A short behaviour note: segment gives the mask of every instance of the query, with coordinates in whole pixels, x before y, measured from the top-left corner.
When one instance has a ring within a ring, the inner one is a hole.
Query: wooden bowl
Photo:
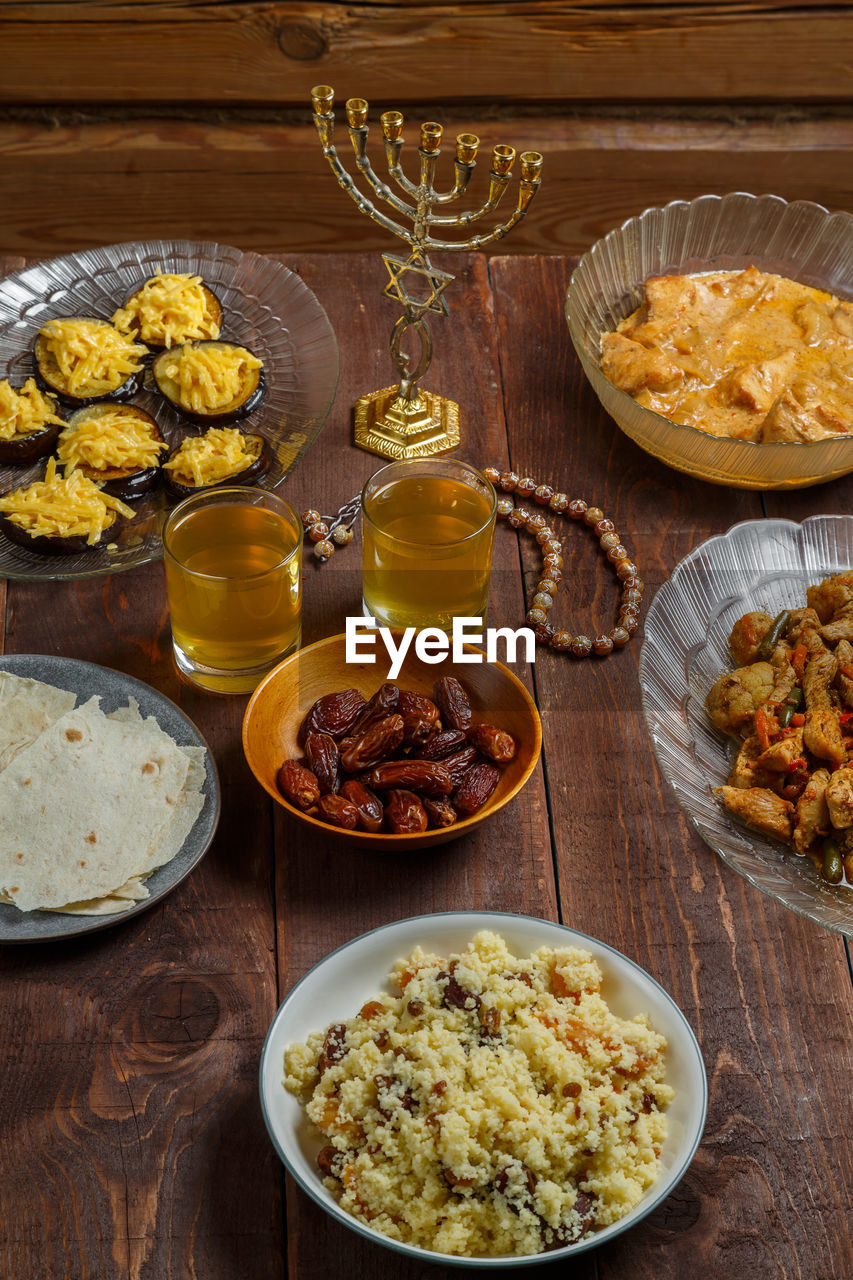
[[[384,648],[376,644],[377,663],[345,663],[345,637],[342,633],[302,649],[277,666],[260,682],[247,707],[243,723],[243,747],[248,764],[261,785],[286,812],[313,829],[319,837],[337,837],[352,847],[396,851],[429,847],[466,835],[513,799],[525,784],[537,763],[541,748],[541,722],[533,700],[518,678],[501,663],[454,663],[449,657],[438,664],[425,664],[410,649],[394,684],[431,696],[435,679],[453,674],[464,685],[471,702],[474,723],[491,723],[513,735],[518,746],[515,758],[501,767],[501,780],[484,808],[471,817],[450,827],[409,834],[377,834],[339,829],[302,812],[286,801],[276,786],[276,773],[285,759],[304,756],[296,736],[305,714],[320,696],[355,686],[367,699],[388,679]],[[481,652],[466,646],[467,653]]]

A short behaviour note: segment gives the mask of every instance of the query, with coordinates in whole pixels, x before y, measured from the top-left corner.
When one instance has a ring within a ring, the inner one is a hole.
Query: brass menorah
[[[383,212],[357,188],[334,147],[334,92],[330,86],[317,86],[311,91],[315,122],[326,158],[341,187],[370,218],[405,241],[410,247],[408,258],[389,253],[381,255],[391,277],[383,292],[404,309],[391,334],[390,353],[400,373],[400,383],[360,397],[355,406],[355,442],[366,450],[394,459],[421,457],[452,449],[460,443],[459,408],[454,401],[419,388],[432,358],[432,339],[426,320],[427,313],[449,314],[444,291],[454,276],[431,265],[427,251],[477,251],[505,236],[523,217],[540,184],[542,157],[538,152],[523,152],[517,204],[510,217],[491,231],[458,242],[433,237],[433,228],[466,228],[495,209],[510,182],[516,153],[512,146],[498,145],[493,148],[488,199],[477,209],[456,215],[434,212],[463,196],[475,167],[480,138],[468,133],[456,138],[455,181],[451,189],[440,194],[433,186],[443,130],[440,124],[427,121],[420,126],[420,179],[417,184],[405,176],[400,163],[404,117],[399,111],[386,111],[381,117],[388,173],[408,200],[402,198],[377,176],[367,156],[368,128],[368,102],[356,97],[346,102],[347,126],[359,173],[380,199],[411,224],[411,229]],[[416,360],[403,350],[403,339],[411,329],[421,342]],[[417,297],[409,291],[417,284],[423,292]]]

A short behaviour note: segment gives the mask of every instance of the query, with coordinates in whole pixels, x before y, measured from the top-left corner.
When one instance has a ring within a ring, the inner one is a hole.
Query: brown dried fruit
[[[454,788],[459,786],[468,770],[480,759],[477,749],[472,746],[468,746],[441,761],[450,773]]]
[[[457,678],[450,676],[441,678],[434,683],[434,698],[444,725],[453,729],[466,730],[471,722],[471,708],[468,695]]]
[[[427,697],[409,690],[401,690],[396,711],[403,717],[404,727],[404,744],[408,746],[421,745],[434,736],[440,729],[441,725],[438,707]]]
[[[341,788],[340,794],[354,805],[358,813],[358,825],[360,829],[373,833],[380,832],[383,821],[383,806],[378,797],[363,784],[353,779],[348,779]]]
[[[307,735],[305,742],[305,749],[308,765],[316,777],[322,794],[337,791],[340,781],[340,757],[337,745],[329,734],[313,732]]]
[[[423,1001],[416,999],[408,1000],[407,1007],[407,1012],[411,1017],[416,1018],[420,1016],[423,1012],[425,1007]]]
[[[463,988],[453,974],[446,971],[439,971],[436,976],[436,981],[441,982],[447,980],[441,1002],[447,1007],[453,1007],[469,1011],[479,1010],[481,1003],[480,996]]]
[[[291,759],[284,762],[278,771],[276,778],[277,785],[285,799],[304,812],[317,804],[321,794],[319,782],[313,773],[297,760]]]
[[[378,764],[393,752],[402,743],[404,731],[402,717],[398,714],[392,714],[378,721],[361,736],[353,736],[348,740],[341,757],[342,766],[347,773],[355,773]]]
[[[321,1149],[316,1158],[319,1169],[326,1176],[340,1179],[346,1158],[344,1154],[331,1145],[327,1145]]]
[[[485,1035],[492,1037],[499,1035],[501,1023],[501,1015],[500,1010],[495,1007],[481,1007],[479,1013],[481,1026]]]
[[[394,684],[389,682],[382,685],[372,696],[368,701],[364,709],[351,729],[351,734],[356,737],[360,736],[369,728],[378,721],[396,712],[400,693],[399,688]]]
[[[514,758],[516,751],[516,743],[510,734],[491,725],[481,724],[468,729],[467,735],[469,742],[479,750],[481,754],[493,761],[504,763]]]
[[[446,828],[455,824],[458,820],[456,812],[451,803],[445,799],[425,797],[423,803],[431,826],[435,828]]]
[[[470,1187],[474,1185],[475,1181],[473,1177],[468,1178],[456,1176],[453,1172],[445,1167],[442,1171],[445,1179],[452,1188],[461,1187]]]
[[[342,1059],[347,1051],[345,1044],[346,1029],[345,1024],[331,1024],[327,1031],[318,1060],[318,1071],[321,1076],[331,1066]]]
[[[380,790],[401,788],[429,795],[448,795],[453,789],[453,781],[450,773],[443,763],[430,761],[405,759],[397,761],[388,761],[372,769],[369,778],[370,785]]]
[[[461,817],[468,817],[479,811],[488,800],[497,786],[501,775],[496,766],[489,763],[483,762],[474,765],[469,769],[453,796],[454,806]]]
[[[299,741],[302,746],[308,734],[313,732],[330,734],[334,738],[338,739],[348,734],[366,706],[365,699],[356,688],[346,690],[325,695],[318,699],[309,710],[300,729]]]
[[[368,1001],[359,1011],[359,1016],[369,1021],[383,1013],[386,1007],[379,1001]]]
[[[399,834],[419,832],[426,830],[427,816],[419,798],[413,792],[405,790],[393,790],[389,792],[385,809],[385,819],[391,832]]]
[[[358,823],[358,811],[355,805],[342,796],[330,793],[320,797],[317,805],[319,817],[325,822],[336,827],[348,830],[354,830]]]
[[[575,1099],[580,1096],[582,1092],[582,1085],[577,1082],[570,1082],[562,1087],[562,1097]]]
[[[410,758],[415,759],[442,760],[465,746],[467,741],[465,733],[460,730],[450,729],[438,733],[425,744],[412,750]]]

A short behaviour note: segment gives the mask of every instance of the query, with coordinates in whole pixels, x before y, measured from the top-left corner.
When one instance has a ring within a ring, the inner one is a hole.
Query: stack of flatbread
[[[94,915],[118,913],[149,896],[144,880],[157,868],[169,862],[180,849],[204,806],[204,748],[178,745],[151,717],[143,719],[135,701],[107,715],[101,710],[97,696],[76,708],[76,694],[0,671],[0,899],[24,911],[43,909]]]

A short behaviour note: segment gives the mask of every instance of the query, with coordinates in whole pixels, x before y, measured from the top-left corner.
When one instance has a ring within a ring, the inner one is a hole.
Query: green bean
[[[791,702],[786,702],[781,709],[778,720],[779,726],[783,729],[788,727],[795,710],[794,706]]]
[[[788,624],[790,617],[790,611],[786,610],[778,615],[758,647],[756,656],[760,660],[764,660],[770,657]]]
[[[843,865],[840,850],[836,840],[828,838],[821,843],[823,857],[821,869],[822,878],[833,885],[839,883],[843,877]]]
[[[787,701],[791,703],[795,709],[801,705],[803,700],[803,692],[801,686],[795,686],[789,695]]]

